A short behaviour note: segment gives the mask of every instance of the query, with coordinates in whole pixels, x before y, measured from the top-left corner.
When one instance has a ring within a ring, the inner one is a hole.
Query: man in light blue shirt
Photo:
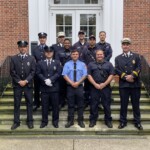
[[[76,101],[78,109],[78,125],[82,128],[86,127],[85,126],[83,122],[83,118],[84,102],[84,97],[83,92],[84,94],[83,86],[83,82],[86,78],[87,74],[87,70],[86,66],[82,61],[78,60],[79,58],[79,54],[78,50],[72,50],[71,53],[71,60],[66,63],[65,63],[62,74],[67,83],[67,90],[68,108],[68,123],[64,126],[67,128],[68,128],[73,125],[74,125],[74,115],[75,101]]]

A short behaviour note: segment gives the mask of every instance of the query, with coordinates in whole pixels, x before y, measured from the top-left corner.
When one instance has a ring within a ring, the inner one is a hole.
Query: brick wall
[[[124,37],[130,37],[132,40],[132,49],[137,52],[145,56],[149,63],[150,63],[150,0],[124,0]]]
[[[16,42],[21,39],[29,40],[28,39],[28,0],[0,0],[0,64],[5,59],[7,55],[13,55],[17,53],[18,53],[17,46]]]

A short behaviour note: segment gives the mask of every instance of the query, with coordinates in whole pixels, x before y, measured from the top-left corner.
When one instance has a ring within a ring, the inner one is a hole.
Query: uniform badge
[[[54,70],[56,70],[56,66],[54,66]]]
[[[30,66],[30,62],[27,62],[27,66]]]
[[[135,64],[135,60],[132,60],[132,64]]]

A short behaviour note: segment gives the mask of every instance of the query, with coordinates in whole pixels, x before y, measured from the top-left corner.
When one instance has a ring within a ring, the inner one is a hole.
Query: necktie
[[[51,62],[52,61],[48,60],[48,67],[50,67]]]
[[[74,82],[76,82],[76,63],[74,63],[74,75],[73,73]]]
[[[24,56],[21,56],[21,60],[25,59],[24,58]]]

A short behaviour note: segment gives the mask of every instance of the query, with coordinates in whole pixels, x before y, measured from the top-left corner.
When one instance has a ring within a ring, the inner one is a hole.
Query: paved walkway
[[[81,136],[75,137],[66,137],[65,135],[65,138],[61,137],[42,137],[26,138],[28,137],[23,138],[15,137],[16,138],[4,137],[0,137],[0,150],[149,150],[150,148],[150,136],[136,136],[130,137],[132,136],[118,137],[113,137],[109,136],[103,137],[79,137]]]

